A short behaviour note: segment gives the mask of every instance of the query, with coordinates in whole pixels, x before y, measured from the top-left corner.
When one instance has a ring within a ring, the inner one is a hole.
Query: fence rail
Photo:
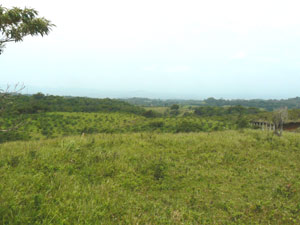
[[[252,126],[259,127],[263,130],[267,130],[274,131],[275,129],[275,124],[267,122],[260,122],[254,121],[250,123]]]
[[[270,130],[274,131],[275,129],[275,124],[269,122],[253,121],[249,123],[251,124],[250,125],[261,128],[263,130]],[[296,129],[300,128],[300,122],[288,122],[283,124],[283,130],[292,131],[296,130]]]

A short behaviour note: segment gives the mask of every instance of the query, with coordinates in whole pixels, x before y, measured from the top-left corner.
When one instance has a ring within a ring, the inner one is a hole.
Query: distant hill
[[[300,108],[300,97],[294,97],[296,98],[283,99],[279,100],[273,99],[268,100],[258,99],[245,100],[243,99],[235,99],[231,100],[221,99],[210,98],[202,100],[189,100],[171,99],[165,100],[159,99],[137,98],[119,99],[121,100],[134,105],[145,106],[170,106],[174,104],[186,105],[193,106],[234,106],[239,105],[247,107],[253,107],[262,108],[271,111],[274,109],[282,107],[287,107],[290,109],[296,109]]]
[[[103,99],[95,98],[81,97],[59,96],[49,95],[45,95],[41,93],[39,93],[32,95],[21,95],[13,96],[13,100],[14,102],[13,106],[15,112],[23,114],[30,114],[40,112],[125,112],[137,114],[141,114],[145,111],[142,107],[132,105],[129,103],[120,100],[107,98]]]

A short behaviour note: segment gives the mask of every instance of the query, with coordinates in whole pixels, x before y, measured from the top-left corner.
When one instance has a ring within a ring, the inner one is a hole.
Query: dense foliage
[[[41,112],[127,112],[131,113],[140,114],[144,112],[143,108],[136,106],[131,105],[125,102],[119,100],[109,99],[101,99],[82,97],[69,97],[61,96],[45,95],[41,93],[38,93],[34,95],[18,95],[14,97],[14,112],[18,114],[31,114]]]
[[[164,100],[158,99],[136,98],[122,99],[122,100],[135,105],[146,106],[170,106],[174,104],[194,106],[240,106],[262,108],[271,111],[275,109],[283,107],[287,107],[290,109],[294,108],[299,109],[300,107],[300,96],[295,98],[283,99],[279,100],[273,99],[270,100],[256,99],[249,100],[241,99],[230,100],[210,98],[202,100],[180,100],[176,99]]]
[[[257,108],[251,107],[252,108],[248,108],[240,106],[223,107],[219,107],[207,106],[208,107],[202,106],[204,107],[198,107],[194,109],[195,111],[193,112],[197,115],[202,116],[215,116],[234,115],[242,115],[257,114],[261,112],[263,112]]]

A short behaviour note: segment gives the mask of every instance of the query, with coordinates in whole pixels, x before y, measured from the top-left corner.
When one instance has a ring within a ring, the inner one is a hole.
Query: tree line
[[[300,109],[300,97],[293,98],[276,100],[278,99],[271,99],[267,100],[261,99],[254,99],[250,100],[240,99],[232,99],[234,100],[222,99],[209,98],[202,100],[186,100],[170,99],[166,100],[160,99],[136,98],[120,99],[132,104],[137,105],[148,107],[152,106],[159,107],[165,107],[163,106],[169,107],[174,104],[178,104],[182,106],[238,106],[251,107],[262,108],[266,110],[271,111],[278,108],[287,107],[290,109]]]
[[[132,105],[123,101],[112,99],[107,98],[103,99],[83,97],[69,97],[63,96],[45,95],[42,93],[38,93],[33,95],[11,95],[10,99],[13,103],[13,105],[9,107],[10,114],[32,114],[44,112],[124,112],[136,114],[142,114],[145,110],[140,107]]]

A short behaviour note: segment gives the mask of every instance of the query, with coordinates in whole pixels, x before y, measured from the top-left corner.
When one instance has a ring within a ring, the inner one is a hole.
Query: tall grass
[[[116,134],[104,134],[68,137],[39,141],[13,142],[0,145],[0,223],[5,224],[300,224],[300,134],[287,133],[282,137],[278,137],[266,132],[247,130],[245,131],[228,131],[205,133],[166,134],[144,133]]]

